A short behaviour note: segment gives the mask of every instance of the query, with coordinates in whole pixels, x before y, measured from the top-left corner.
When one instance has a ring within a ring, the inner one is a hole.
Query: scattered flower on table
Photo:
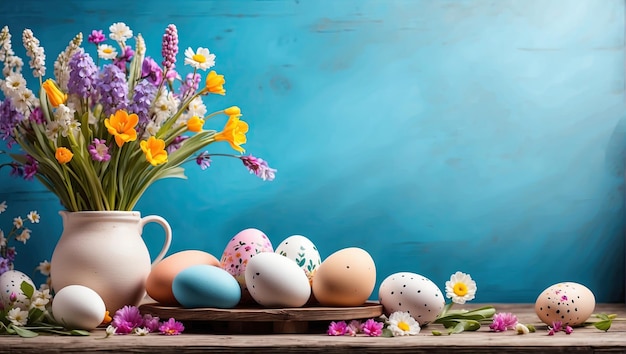
[[[177,335],[181,334],[184,330],[184,327],[182,323],[177,321],[173,318],[169,318],[169,320],[162,323],[159,328],[160,333],[166,335]]]
[[[172,318],[166,321],[161,321],[159,317],[153,316],[149,314],[142,315],[137,307],[128,305],[116,311],[112,321],[107,330],[107,337],[113,334],[124,335],[129,334],[144,335],[158,331],[162,334],[169,335],[176,335],[184,332],[184,325]]]
[[[329,326],[327,333],[330,336],[342,336],[346,334],[347,327],[347,323],[344,321],[332,321]]]
[[[548,335],[551,336],[555,335],[555,333],[563,331],[564,332],[569,335],[573,332],[573,328],[572,327],[568,325],[564,327],[561,321],[554,321],[550,327],[549,325],[547,329],[548,331]]]
[[[493,317],[493,323],[489,326],[491,330],[497,332],[501,332],[505,331],[509,329],[515,329],[518,323],[518,319],[514,314],[505,312],[496,313]]]
[[[419,334],[421,328],[420,327],[418,322],[407,312],[398,311],[398,312],[391,313],[387,322],[387,327],[393,336],[398,336],[415,335]]]

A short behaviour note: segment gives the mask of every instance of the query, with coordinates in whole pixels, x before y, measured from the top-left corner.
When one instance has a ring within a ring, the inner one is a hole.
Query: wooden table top
[[[0,351],[15,353],[53,353],[76,352],[141,353],[155,352],[198,353],[213,352],[236,353],[322,352],[327,353],[443,353],[564,353],[626,352],[626,304],[597,304],[595,313],[615,313],[623,321],[615,321],[608,332],[600,331],[592,326],[575,328],[571,335],[560,332],[553,336],[547,336],[547,326],[541,323],[535,314],[533,304],[495,304],[497,312],[511,312],[517,315],[520,323],[536,325],[537,332],[519,336],[513,331],[494,333],[486,326],[475,332],[467,332],[445,336],[433,336],[431,331],[445,329],[437,324],[424,327],[419,335],[410,337],[371,337],[329,336],[321,331],[305,334],[219,334],[204,330],[192,323],[191,330],[177,336],[167,336],[152,334],[146,336],[118,335],[104,339],[104,329],[96,329],[87,337],[70,337],[41,335],[34,338],[22,338],[15,336],[0,336]],[[482,305],[476,304],[467,308],[475,308]]]

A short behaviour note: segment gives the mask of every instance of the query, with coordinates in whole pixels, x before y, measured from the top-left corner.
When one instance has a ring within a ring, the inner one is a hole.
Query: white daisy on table
[[[190,47],[185,50],[185,55],[184,64],[189,65],[195,69],[206,70],[214,66],[215,64],[215,55],[210,53],[207,48],[200,47],[194,52],[192,48]]]
[[[392,332],[393,336],[417,335],[420,331],[420,327],[418,322],[407,312],[398,311],[393,313],[389,316],[388,325],[388,329]]]
[[[446,282],[446,297],[451,298],[453,302],[458,304],[462,304],[475,298],[475,295],[477,288],[476,284],[469,274],[463,273],[458,271],[451,276],[449,281]]]
[[[114,59],[117,55],[117,51],[113,46],[106,44],[100,44],[98,47],[98,55],[101,59],[110,60]]]

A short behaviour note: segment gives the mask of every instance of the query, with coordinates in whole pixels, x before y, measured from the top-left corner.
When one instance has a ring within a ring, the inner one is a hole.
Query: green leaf
[[[382,337],[393,337],[393,334],[391,330],[387,328],[384,328],[382,331]]]
[[[39,335],[35,332],[18,326],[14,326],[12,325],[10,326],[20,337],[29,338],[30,338],[38,336]]]
[[[34,291],[34,287],[32,285],[25,281],[22,281],[20,288],[23,293],[26,297],[30,299],[33,295]]]
[[[600,321],[593,323],[593,324],[597,329],[605,331],[605,332],[609,330],[612,324],[612,320],[610,319],[606,320]]]
[[[465,330],[465,326],[463,322],[458,322],[454,327],[449,330],[449,334],[454,334],[463,332]]]
[[[474,320],[465,320],[460,323],[463,323],[464,329],[466,331],[474,331],[478,330],[481,326],[479,322]]]

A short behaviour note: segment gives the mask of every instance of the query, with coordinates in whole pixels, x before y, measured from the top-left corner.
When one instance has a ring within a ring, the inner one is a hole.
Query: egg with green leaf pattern
[[[275,252],[296,262],[304,271],[310,281],[318,267],[321,265],[321,257],[317,248],[311,240],[304,236],[300,235],[293,235],[288,237],[280,243]]]

